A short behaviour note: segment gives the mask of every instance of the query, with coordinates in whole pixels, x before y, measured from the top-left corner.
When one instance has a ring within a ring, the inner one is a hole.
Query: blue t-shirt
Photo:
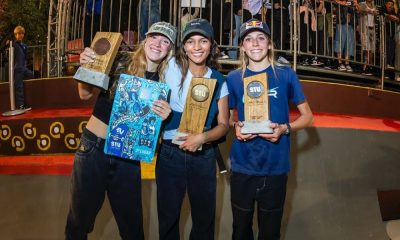
[[[231,147],[231,151],[230,155],[232,171],[246,174],[259,176],[284,174],[290,172],[290,137],[282,134],[278,142],[273,143],[260,137],[245,142],[235,139]],[[246,68],[244,77],[247,77],[265,72],[268,74],[268,84],[269,88],[268,92],[270,109],[270,121],[281,124],[289,122],[289,102],[293,102],[296,106],[306,101],[301,85],[295,73],[291,68],[285,67],[275,67],[275,72],[271,66],[257,73]],[[229,73],[227,77],[227,81],[229,93],[229,109],[237,109],[238,113],[238,119],[244,122],[244,89],[241,69]]]
[[[162,139],[173,139],[176,133],[177,128],[179,127],[181,115],[184,109],[185,104],[191,81],[193,76],[189,70],[183,83],[182,89],[180,89],[181,77],[182,75],[179,67],[176,63],[175,58],[171,58],[168,63],[165,75],[165,80],[171,90],[170,104],[172,111],[170,119],[166,120],[165,128],[162,135]],[[212,69],[208,68],[208,70],[203,77],[206,78],[216,78],[218,82],[223,83],[217,85],[214,94],[213,100],[211,101],[210,112],[214,112],[215,114],[219,111],[212,111],[216,108],[217,100],[228,95],[228,91],[225,79],[223,75]],[[206,124],[211,125],[212,120],[217,116],[207,116]]]

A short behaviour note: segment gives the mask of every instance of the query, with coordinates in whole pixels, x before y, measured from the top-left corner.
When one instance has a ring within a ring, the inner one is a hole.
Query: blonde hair
[[[240,47],[239,68],[242,69],[242,78],[244,78],[244,73],[246,68],[249,64],[249,58],[245,52],[242,48],[243,44],[243,40],[242,42],[241,40]],[[274,45],[273,41],[270,37],[270,36],[264,33],[267,38],[269,42],[269,46],[267,56],[268,60],[272,67],[274,73],[276,76],[275,71],[275,62]]]
[[[122,64],[126,64],[127,68],[126,71],[128,74],[143,78],[145,78],[145,73],[147,69],[147,61],[145,52],[144,48],[146,39],[141,42],[133,53],[131,53],[131,57]],[[171,47],[168,53],[161,61],[157,68],[157,71],[159,75],[159,82],[165,82],[165,74],[169,59],[173,56],[174,52],[174,45],[171,43]],[[118,84],[118,79],[113,83],[113,85],[110,89],[111,94],[109,95],[114,98],[115,91]]]
[[[14,31],[14,35],[18,34],[16,33],[21,33],[25,34],[25,30],[24,27],[23,27],[19,25],[20,26],[15,27]]]

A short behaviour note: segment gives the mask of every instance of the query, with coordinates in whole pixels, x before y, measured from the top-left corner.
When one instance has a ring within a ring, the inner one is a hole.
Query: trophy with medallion
[[[74,79],[89,84],[99,87],[105,90],[107,90],[109,86],[109,73],[113,64],[115,58],[117,54],[118,50],[123,38],[121,33],[107,32],[97,32],[91,44],[91,48],[92,48],[96,55],[95,61],[84,64],[80,67],[78,69],[74,76]]]
[[[273,130],[270,126],[271,120],[270,122],[269,106],[267,72],[259,74],[244,78],[244,98],[245,118],[244,125],[241,129],[241,134],[252,134],[269,133],[273,133]]]
[[[179,137],[186,136],[193,134],[198,134],[203,132],[210,105],[216,84],[217,81],[214,79],[202,78],[198,78],[194,77],[191,82],[185,104],[180,123],[179,127],[172,141],[175,144],[179,145],[183,143],[183,141],[179,140]]]

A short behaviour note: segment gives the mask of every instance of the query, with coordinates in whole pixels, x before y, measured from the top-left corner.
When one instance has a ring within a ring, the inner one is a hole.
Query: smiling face
[[[146,38],[144,48],[145,53],[147,61],[158,64],[166,57],[172,46],[171,42],[168,38],[163,35],[159,34],[148,34]]]
[[[24,32],[20,31],[16,33],[15,34],[16,41],[21,42],[23,40],[24,36]]]
[[[186,53],[189,60],[189,64],[204,65],[206,65],[206,62],[209,55],[211,51],[212,44],[210,40],[202,35],[192,35],[185,41],[184,45],[184,49]]]
[[[250,61],[257,62],[268,61],[268,53],[270,49],[270,42],[268,36],[264,33],[260,31],[254,31],[249,33],[243,38],[242,45],[242,49],[248,57]]]

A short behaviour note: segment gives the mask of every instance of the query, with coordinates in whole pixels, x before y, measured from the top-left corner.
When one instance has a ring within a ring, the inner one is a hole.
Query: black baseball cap
[[[240,32],[240,39],[243,40],[243,39],[249,32],[257,30],[267,34],[270,38],[271,34],[270,30],[267,24],[260,21],[260,20],[253,18],[246,22],[245,22],[241,25]]]
[[[198,33],[213,41],[214,37],[214,31],[212,26],[207,20],[198,18],[197,19],[193,19],[188,22],[184,28],[182,34],[182,39],[185,40],[189,35],[194,33]]]

